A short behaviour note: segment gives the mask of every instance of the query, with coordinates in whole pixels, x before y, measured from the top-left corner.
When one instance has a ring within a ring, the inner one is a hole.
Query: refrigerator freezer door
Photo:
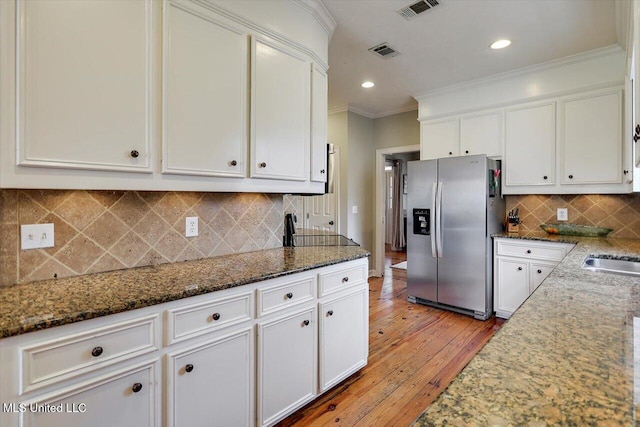
[[[438,159],[438,177],[442,193],[441,210],[435,214],[440,214],[440,238],[442,243],[440,249],[442,257],[438,259],[438,303],[445,304],[481,312],[486,311],[486,280],[487,208],[486,203],[487,197],[488,175],[487,159],[484,155]]]
[[[432,242],[435,242],[435,224],[434,217],[435,213],[433,208],[435,200],[434,184],[437,180],[437,161],[422,161],[408,162],[408,204],[407,217],[408,223],[407,232],[407,283],[408,295],[414,297],[437,302],[437,259],[432,251]],[[430,214],[429,226],[430,226],[429,234],[419,234],[415,231],[420,227],[414,227],[414,221],[418,220],[413,215],[414,210],[421,212],[428,210]]]

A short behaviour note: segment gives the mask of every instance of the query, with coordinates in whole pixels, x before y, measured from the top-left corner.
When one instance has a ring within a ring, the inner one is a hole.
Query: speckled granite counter
[[[369,256],[368,252],[357,246],[283,248],[217,257],[200,260],[86,275],[69,278],[48,280],[0,288],[0,337],[7,337],[46,328],[130,310],[224,289]]]
[[[633,426],[640,422],[640,278],[592,272],[580,268],[581,263],[588,254],[603,254],[640,256],[640,240],[555,236],[549,237],[544,233],[533,233],[523,236],[505,234],[497,236],[541,240],[560,240],[577,244],[542,284],[514,314],[439,397],[416,421],[414,426],[448,425],[457,426],[479,426],[612,425]]]

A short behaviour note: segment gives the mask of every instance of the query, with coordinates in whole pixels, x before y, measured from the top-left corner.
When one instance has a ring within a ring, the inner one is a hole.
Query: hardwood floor
[[[454,378],[500,327],[504,321],[493,318],[484,322],[462,315],[407,302],[406,270],[392,269],[391,265],[406,260],[406,252],[393,252],[387,247],[384,278],[370,278],[370,329],[368,365],[317,399],[282,421],[277,426],[409,426]]]

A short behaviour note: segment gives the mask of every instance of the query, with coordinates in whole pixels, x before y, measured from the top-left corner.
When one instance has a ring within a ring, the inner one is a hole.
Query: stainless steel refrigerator
[[[471,315],[478,319],[487,320],[493,312],[492,240],[490,234],[502,231],[502,223],[505,213],[505,206],[500,187],[500,161],[489,159],[483,155],[476,155],[408,162],[407,251],[407,272],[408,300]]]

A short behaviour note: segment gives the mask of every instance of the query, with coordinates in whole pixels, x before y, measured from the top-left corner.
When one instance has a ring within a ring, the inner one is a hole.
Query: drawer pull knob
[[[219,320],[221,317],[222,316],[218,313],[214,313],[212,316],[212,319],[215,321]]]
[[[452,155],[454,153],[450,152],[449,151],[449,155]]]
[[[236,160],[232,160],[230,163],[231,166],[235,166],[237,165],[237,161]]]
[[[518,267],[518,271],[521,271],[522,269],[522,267]]]
[[[332,316],[334,314],[333,310],[329,310],[327,313],[328,316]]]
[[[546,176],[543,176],[543,179],[546,180],[548,179],[548,176],[544,175]]]
[[[261,162],[260,164],[259,162],[259,167],[262,168],[266,168],[267,165],[266,162]]]
[[[103,348],[99,346],[92,349],[91,354],[94,357],[99,357],[103,352]]]
[[[291,299],[293,298],[293,294],[290,292],[286,294],[286,298]]]
[[[185,371],[188,373],[192,372],[194,367],[192,364],[187,364],[185,367]]]
[[[568,177],[569,179],[573,179],[573,175],[569,175]]]
[[[325,169],[323,169],[321,170],[320,171],[321,174],[325,174]]]
[[[130,156],[133,158],[138,158],[139,156],[139,152],[137,150],[133,150],[130,152]]]
[[[303,326],[308,326],[310,323],[310,321],[308,320],[304,320],[303,322]]]
[[[349,281],[349,278],[347,277],[343,277],[342,282],[345,283]]]
[[[469,154],[469,151],[467,150],[466,149],[465,154]]]
[[[532,252],[532,251],[530,249],[526,251],[528,255],[529,254]]]
[[[136,393],[140,392],[142,389],[142,384],[140,383],[135,383],[134,385],[133,383],[132,390],[135,394]]]
[[[539,268],[537,271],[538,274],[541,274],[542,272],[541,268],[540,270]]]

